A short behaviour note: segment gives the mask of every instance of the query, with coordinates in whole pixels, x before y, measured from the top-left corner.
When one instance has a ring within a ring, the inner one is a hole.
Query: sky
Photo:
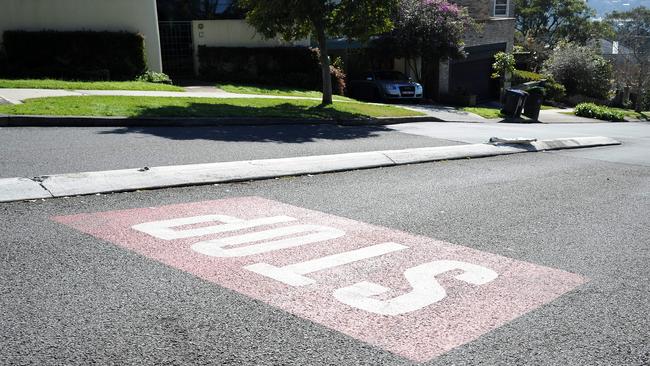
[[[625,11],[636,7],[643,6],[650,8],[650,0],[588,0],[589,5],[597,11],[599,17],[603,16],[608,13],[612,11]]]

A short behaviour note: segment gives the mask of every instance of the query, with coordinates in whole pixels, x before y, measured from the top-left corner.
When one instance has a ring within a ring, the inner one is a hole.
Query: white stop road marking
[[[586,281],[574,274],[528,263],[473,249],[255,197],[244,197],[167,206],[57,217],[57,221],[269,304],[415,361],[426,361],[475,338],[549,302]]]

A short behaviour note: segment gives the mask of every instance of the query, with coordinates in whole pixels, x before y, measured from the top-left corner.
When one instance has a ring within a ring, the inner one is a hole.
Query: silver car
[[[397,100],[418,101],[422,99],[424,93],[422,85],[414,81],[399,71],[376,71],[363,74],[361,78],[351,80],[348,85],[348,93],[350,97],[362,100],[377,101],[395,101]]]

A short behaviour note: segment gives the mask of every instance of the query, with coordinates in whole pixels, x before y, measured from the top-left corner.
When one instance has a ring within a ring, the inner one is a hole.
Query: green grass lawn
[[[0,105],[0,114],[23,115],[86,116],[162,117],[264,117],[328,119],[333,118],[403,117],[412,116],[422,116],[422,113],[397,107],[362,103],[338,102],[328,107],[320,107],[317,100],[267,99],[263,98],[245,99],[191,98],[139,97],[109,96],[75,96],[73,97],[57,97],[29,99],[20,105]]]
[[[306,97],[313,98],[322,98],[322,92],[316,91],[292,88],[275,87],[256,85],[223,84],[219,84],[217,87],[227,92],[241,94],[271,95],[280,96]],[[338,95],[334,95],[332,99],[342,101],[355,101],[353,99]]]
[[[49,79],[0,79],[0,88],[13,88],[54,89],[77,90],[127,90],[150,91],[185,91],[181,87],[170,85],[145,82],[130,81],[122,82],[97,82],[69,81]]]
[[[497,108],[487,107],[463,107],[458,109],[467,112],[476,114],[484,118],[491,119],[504,118],[500,111],[501,110]]]
[[[609,108],[611,109],[620,112],[624,113],[626,117],[626,118],[642,120],[650,120],[650,111],[642,112],[636,112],[632,109],[615,108],[611,107]]]

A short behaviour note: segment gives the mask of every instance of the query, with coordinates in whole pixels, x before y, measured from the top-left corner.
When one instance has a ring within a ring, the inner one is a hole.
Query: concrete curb
[[[19,200],[52,198],[53,196],[45,188],[40,185],[40,183],[34,180],[26,178],[8,178],[4,179],[0,179],[0,202],[9,202]]]
[[[92,172],[46,176],[35,179],[18,178],[0,179],[0,202],[4,202],[57,197],[149,189],[267,179],[285,176],[291,176],[383,167],[467,158],[475,158],[531,152],[615,145],[620,145],[618,141],[604,137],[580,137],[550,140],[544,140],[522,145],[501,145],[483,144],[381,151],[288,158],[188,165]]]
[[[157,117],[153,118],[143,117],[92,117],[74,116],[0,115],[0,127],[190,127],[263,125],[310,125],[319,124],[342,125],[383,125],[418,122],[442,122],[437,118],[428,116],[416,117],[396,117],[360,119],[303,119],[281,118],[247,117],[229,117],[209,118],[187,117]]]

